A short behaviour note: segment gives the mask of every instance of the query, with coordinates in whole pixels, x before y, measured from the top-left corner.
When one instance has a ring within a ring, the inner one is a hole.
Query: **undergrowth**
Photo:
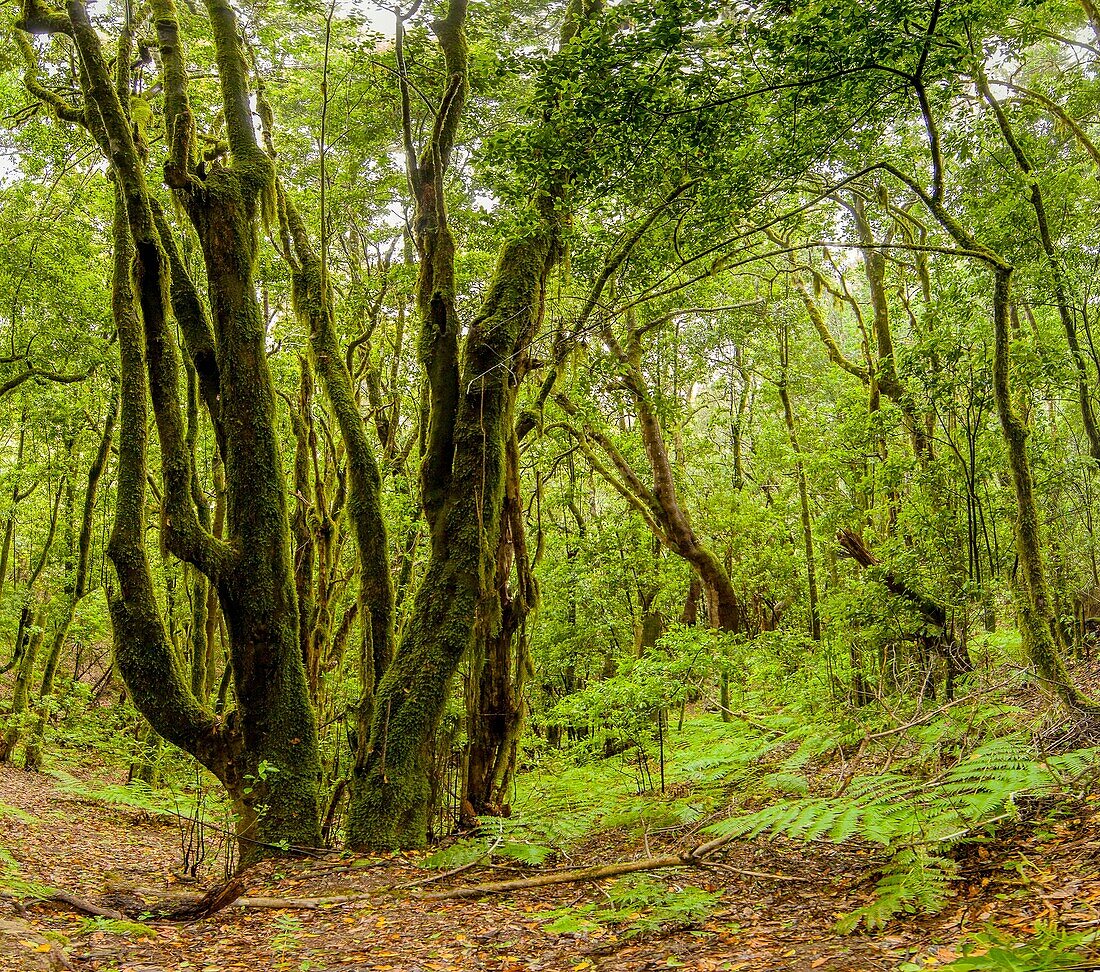
[[[547,913],[550,920],[545,925],[546,929],[557,934],[584,934],[606,929],[614,929],[620,938],[625,939],[678,927],[690,926],[710,916],[721,897],[721,893],[690,885],[682,885],[648,876],[631,875],[614,881],[605,891],[606,901],[562,908]]]
[[[1095,967],[1096,955],[1095,943],[1100,936],[1100,932],[1070,933],[1051,927],[1039,926],[1029,941],[1018,941],[993,928],[969,935],[962,943],[959,956],[946,964],[936,966],[940,972],[1050,972],[1091,969]],[[925,972],[929,963],[913,961],[900,966],[899,972]]]
[[[489,853],[532,863],[568,857],[575,845],[619,829],[646,841],[662,834],[686,844],[716,837],[846,843],[877,849],[874,899],[839,919],[838,931],[880,928],[899,913],[936,913],[953,894],[961,847],[993,838],[999,827],[1027,821],[1036,815],[1041,799],[1054,806],[1085,796],[1100,774],[1100,748],[1080,749],[1055,755],[1042,752],[1030,730],[1033,713],[1013,701],[1012,686],[1000,686],[947,706],[915,703],[904,711],[815,707],[814,719],[807,719],[805,698],[777,709],[761,696],[745,696],[739,715],[726,724],[710,714],[689,715],[680,731],[671,728],[662,740],[664,791],[639,792],[637,762],[657,759],[651,740],[642,736],[616,756],[596,762],[584,741],[556,758],[544,757],[520,779],[512,820],[504,821],[499,834],[478,834],[459,845],[467,861]],[[429,860],[438,868],[462,863],[458,846]],[[595,912],[580,915],[586,921],[607,921]],[[659,778],[651,765],[647,778]]]

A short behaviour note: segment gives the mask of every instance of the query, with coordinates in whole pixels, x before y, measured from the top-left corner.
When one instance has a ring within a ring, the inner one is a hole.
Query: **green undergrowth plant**
[[[26,811],[21,808],[0,802],[0,819],[10,817],[22,823],[29,824],[35,823],[36,817],[32,814]]]
[[[683,885],[644,875],[632,875],[615,880],[606,890],[606,901],[558,909],[547,913],[551,920],[545,924],[546,930],[558,934],[589,934],[597,930],[612,929],[622,938],[659,932],[671,928],[683,928],[704,920],[713,913],[722,893],[690,885]]]
[[[421,861],[421,866],[432,869],[445,870],[464,867],[482,860],[500,859],[524,865],[536,866],[546,863],[555,853],[555,847],[546,840],[538,841],[539,830],[536,821],[516,820],[500,818],[469,835],[440,848]]]
[[[57,788],[63,792],[83,800],[140,810],[152,815],[172,816],[179,812],[185,813],[194,808],[189,794],[180,795],[166,789],[152,787],[138,779],[125,783],[92,783],[78,778],[61,769],[54,769],[49,772],[56,781]]]
[[[777,800],[749,813],[738,814],[710,828],[715,835],[754,838],[765,836],[838,843],[855,840],[880,845],[886,857],[873,901],[839,920],[839,931],[851,931],[861,923],[874,930],[900,912],[935,912],[945,903],[958,870],[951,851],[965,843],[988,839],[1002,822],[1021,819],[1031,798],[1043,796],[1078,798],[1095,779],[1100,762],[1100,749],[1079,750],[1050,757],[1038,753],[1027,734],[1017,733],[987,741],[934,773],[927,773],[919,754],[890,768],[844,777],[831,795],[806,795]]]
[[[0,846],[0,888],[8,895],[17,900],[32,899],[46,899],[55,891],[51,888],[39,882],[30,881],[23,876],[19,863],[5,846]]]
[[[940,972],[1050,972],[1092,969],[1100,954],[1096,946],[1100,933],[1095,931],[1071,933],[1049,926],[1039,926],[1031,937],[1025,940],[1016,939],[994,928],[971,934],[962,943],[959,956],[946,964],[937,966]],[[928,968],[927,962],[913,961],[902,965],[899,972],[922,972]]]
[[[579,757],[576,749],[541,756],[518,780],[510,820],[491,822],[486,829],[427,858],[430,867],[459,867],[484,855],[493,842],[502,841],[493,855],[538,864],[554,856],[570,863],[578,846],[592,840],[605,841],[608,833],[616,830],[632,841],[682,837],[728,805],[730,793],[783,796],[810,792],[810,765],[836,743],[835,733],[824,732],[820,723],[809,729],[796,714],[759,707],[753,715],[724,724],[716,713],[688,713],[681,728],[671,725],[665,740],[665,784],[638,792],[636,773],[628,753],[597,760],[587,752]],[[660,778],[655,769],[648,775]]]
[[[646,840],[663,833],[679,841],[715,814],[727,817],[697,835],[845,843],[879,849],[874,900],[839,919],[838,930],[877,929],[899,913],[936,913],[952,894],[959,871],[956,852],[964,845],[994,839],[999,828],[1059,812],[1085,793],[1100,774],[1100,749],[1084,749],[1051,755],[1038,745],[1026,676],[1000,671],[995,684],[975,676],[963,697],[948,703],[920,699],[854,707],[825,703],[817,686],[789,688],[780,706],[765,683],[741,685],[728,723],[714,713],[689,711],[681,727],[671,725],[664,740],[665,788],[638,792],[634,772],[623,764],[623,754],[597,760],[590,746],[542,756],[519,778],[507,839],[553,847],[568,856],[570,847],[615,828]],[[483,853],[491,834],[467,848],[467,854]]]

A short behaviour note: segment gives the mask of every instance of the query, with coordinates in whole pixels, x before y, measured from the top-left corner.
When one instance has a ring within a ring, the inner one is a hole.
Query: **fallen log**
[[[722,836],[682,853],[613,863],[510,880],[471,885],[423,896],[429,900],[470,899],[501,893],[563,884],[595,881],[632,873],[682,867],[694,867],[708,865],[707,858],[733,840],[733,836]],[[728,865],[722,865],[723,869],[747,876],[786,881],[804,882],[809,879],[785,875],[739,869]]]
[[[216,887],[202,897],[190,898],[175,897],[170,901],[165,901],[160,907],[148,908],[143,912],[147,920],[164,920],[168,921],[199,920],[210,916],[225,908],[244,908],[286,910],[314,910],[365,899],[370,895],[339,895],[297,898],[243,895],[244,883],[243,877],[238,876],[226,884]]]
[[[244,875],[237,875],[224,884],[217,886],[198,899],[177,899],[160,907],[148,908],[143,912],[150,920],[181,921],[195,921],[211,916],[241,898],[245,889]]]
[[[660,857],[595,866],[576,870],[539,875],[533,877],[473,885],[425,895],[428,900],[440,900],[483,897],[492,894],[562,884],[597,880],[640,871],[689,866],[695,863],[686,855],[668,855]]]
[[[256,897],[250,896],[242,897],[232,905],[233,907],[299,910],[311,910],[369,899],[372,895],[338,895],[323,897],[299,898]]]
[[[916,589],[885,567],[855,531],[844,527],[837,534],[837,540],[843,555],[851,558],[863,568],[878,568],[884,585],[891,593],[910,604],[920,616],[929,632],[920,636],[918,640],[947,659],[949,670],[947,691],[949,700],[952,694],[952,680],[955,675],[965,675],[972,671],[973,666],[965,645],[960,643],[951,630],[946,606]]]
[[[204,919],[228,907],[291,910],[312,910],[364,900],[371,895],[340,895],[306,898],[285,898],[242,895],[244,880],[234,879],[201,896],[173,896],[151,905],[135,895],[123,908],[115,908],[63,891],[56,891],[40,896],[37,900],[65,905],[78,913],[120,921],[194,921]],[[114,903],[118,903],[121,895],[115,894],[110,897]]]

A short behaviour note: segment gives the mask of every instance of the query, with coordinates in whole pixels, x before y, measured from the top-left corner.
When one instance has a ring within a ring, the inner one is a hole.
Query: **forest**
[[[1100,228],[1100,6],[1085,0],[407,0],[6,0],[0,23],[0,969],[6,970],[647,970],[1086,970],[1100,957]]]

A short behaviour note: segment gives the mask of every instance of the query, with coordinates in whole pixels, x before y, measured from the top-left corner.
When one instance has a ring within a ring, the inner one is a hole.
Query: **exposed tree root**
[[[308,898],[255,897],[243,896],[245,882],[241,875],[219,886],[201,896],[173,896],[165,899],[159,904],[148,904],[137,894],[112,894],[109,902],[119,906],[112,908],[107,903],[97,902],[62,891],[52,891],[38,900],[63,904],[79,913],[116,920],[143,921],[195,921],[207,918],[228,907],[263,909],[312,910],[366,899],[370,895],[342,895]]]

